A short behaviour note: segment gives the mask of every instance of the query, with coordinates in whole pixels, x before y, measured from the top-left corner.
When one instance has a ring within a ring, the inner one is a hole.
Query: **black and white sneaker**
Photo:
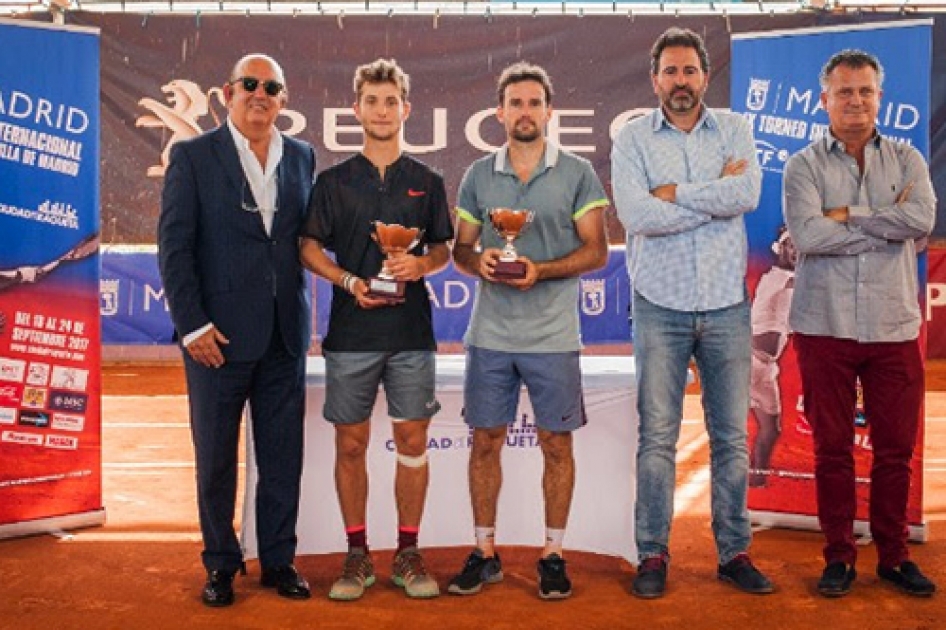
[[[501,563],[498,552],[492,557],[486,558],[480,549],[475,549],[469,556],[461,572],[450,581],[448,588],[449,593],[459,595],[471,595],[479,592],[484,584],[490,584],[500,582],[503,578]]]
[[[572,590],[572,585],[566,573],[566,562],[558,553],[553,553],[548,556],[539,560],[537,566],[539,582],[539,594],[540,598],[548,600],[564,599],[570,597]]]

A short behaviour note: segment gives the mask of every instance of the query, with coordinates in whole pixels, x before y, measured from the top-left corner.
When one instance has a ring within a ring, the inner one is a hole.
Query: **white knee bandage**
[[[428,459],[427,451],[418,456],[414,457],[406,455],[399,452],[397,454],[397,460],[399,464],[409,468],[419,468],[427,465]]]

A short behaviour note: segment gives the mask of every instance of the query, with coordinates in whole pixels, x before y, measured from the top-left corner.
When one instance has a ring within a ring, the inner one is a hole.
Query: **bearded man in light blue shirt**
[[[637,463],[636,539],[640,564],[631,591],[640,598],[657,598],[665,593],[675,482],[675,460],[689,360],[694,357],[699,371],[711,452],[713,529],[719,562],[717,576],[746,592],[764,594],[775,590],[769,580],[752,565],[747,552],[752,538],[746,502],[748,469],[747,426],[751,357],[750,309],[745,284],[747,242],[743,215],[758,205],[762,179],[750,127],[744,117],[708,108],[702,103],[709,79],[709,60],[702,38],[692,31],[672,27],[660,36],[652,48],[652,83],[661,107],[629,124],[616,137],[612,153],[612,177],[617,213],[627,231],[627,264],[634,292],[632,302],[633,340],[638,382],[639,440]]]

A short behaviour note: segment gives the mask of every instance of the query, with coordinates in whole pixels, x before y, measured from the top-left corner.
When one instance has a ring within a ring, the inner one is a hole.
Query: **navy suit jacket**
[[[174,144],[165,178],[158,229],[158,262],[172,320],[180,339],[210,322],[231,341],[221,347],[227,361],[254,361],[260,359],[268,348],[274,326],[279,326],[285,345],[293,357],[305,352],[310,341],[310,301],[299,253],[299,237],[306,213],[315,170],[315,156],[311,145],[283,135],[284,154],[277,169],[278,201],[270,236],[266,233],[260,212],[246,211],[241,205],[255,206],[230,130],[225,124],[198,137]]]

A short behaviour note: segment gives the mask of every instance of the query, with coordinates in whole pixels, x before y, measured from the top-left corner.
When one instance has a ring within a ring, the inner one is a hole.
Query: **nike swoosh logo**
[[[408,189],[407,193],[409,197],[420,197],[426,195],[425,191],[421,191],[410,189]]]

